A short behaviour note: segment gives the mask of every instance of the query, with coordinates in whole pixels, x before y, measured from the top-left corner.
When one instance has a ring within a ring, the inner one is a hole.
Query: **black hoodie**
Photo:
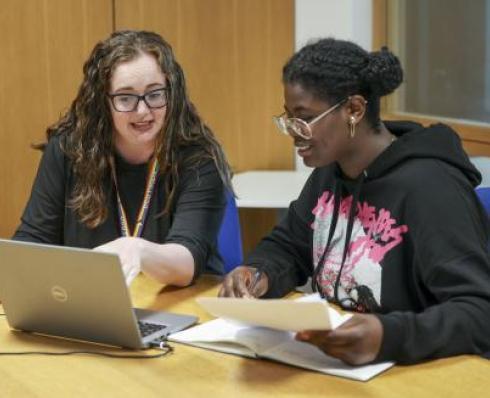
[[[426,359],[469,353],[482,354],[490,351],[490,282],[489,229],[487,217],[474,191],[482,178],[463,150],[458,135],[445,125],[439,124],[425,128],[412,122],[387,122],[386,127],[398,138],[354,181],[344,178],[336,164],[314,169],[298,199],[291,203],[287,215],[258,246],[246,263],[261,268],[269,277],[268,297],[282,296],[298,285],[304,284],[315,271],[321,293],[331,301],[335,301],[359,311],[371,311],[376,313],[383,325],[383,342],[376,361],[394,360],[400,363],[411,363]]]

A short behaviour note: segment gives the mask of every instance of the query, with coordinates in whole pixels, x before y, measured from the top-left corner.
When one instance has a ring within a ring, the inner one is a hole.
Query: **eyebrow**
[[[304,111],[309,111],[308,109],[302,106],[299,106],[294,109],[294,113],[298,113],[300,113]],[[293,114],[293,112],[292,111],[288,109],[286,105],[285,104],[284,107],[285,112],[291,115]]]
[[[151,83],[145,87],[145,91],[149,90],[147,89],[155,88],[159,86],[161,86],[158,88],[166,88],[166,87],[165,83]],[[123,91],[137,91],[134,87],[130,86],[124,86],[114,90],[115,93]]]

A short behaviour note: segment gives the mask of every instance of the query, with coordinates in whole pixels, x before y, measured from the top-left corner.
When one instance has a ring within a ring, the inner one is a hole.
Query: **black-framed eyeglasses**
[[[132,112],[136,110],[140,101],[144,101],[148,108],[153,109],[157,109],[165,107],[167,104],[167,88],[161,88],[152,90],[142,95],[122,93],[120,94],[108,94],[114,109],[118,112]]]

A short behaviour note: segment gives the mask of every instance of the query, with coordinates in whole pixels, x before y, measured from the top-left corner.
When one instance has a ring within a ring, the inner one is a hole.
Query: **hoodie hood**
[[[407,121],[388,121],[384,123],[388,130],[397,137],[397,140],[378,157],[366,170],[364,174],[366,180],[377,178],[388,173],[393,168],[408,160],[426,158],[438,159],[460,170],[475,188],[481,181],[481,174],[470,161],[461,144],[461,141],[457,133],[448,126],[440,123],[424,127],[420,124]]]

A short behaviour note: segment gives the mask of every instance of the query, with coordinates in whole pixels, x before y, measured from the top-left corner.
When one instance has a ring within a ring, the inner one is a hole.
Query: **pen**
[[[262,275],[262,270],[258,269],[257,268],[252,277],[252,279],[249,287],[249,291],[252,293],[253,289],[254,290],[258,283]]]

